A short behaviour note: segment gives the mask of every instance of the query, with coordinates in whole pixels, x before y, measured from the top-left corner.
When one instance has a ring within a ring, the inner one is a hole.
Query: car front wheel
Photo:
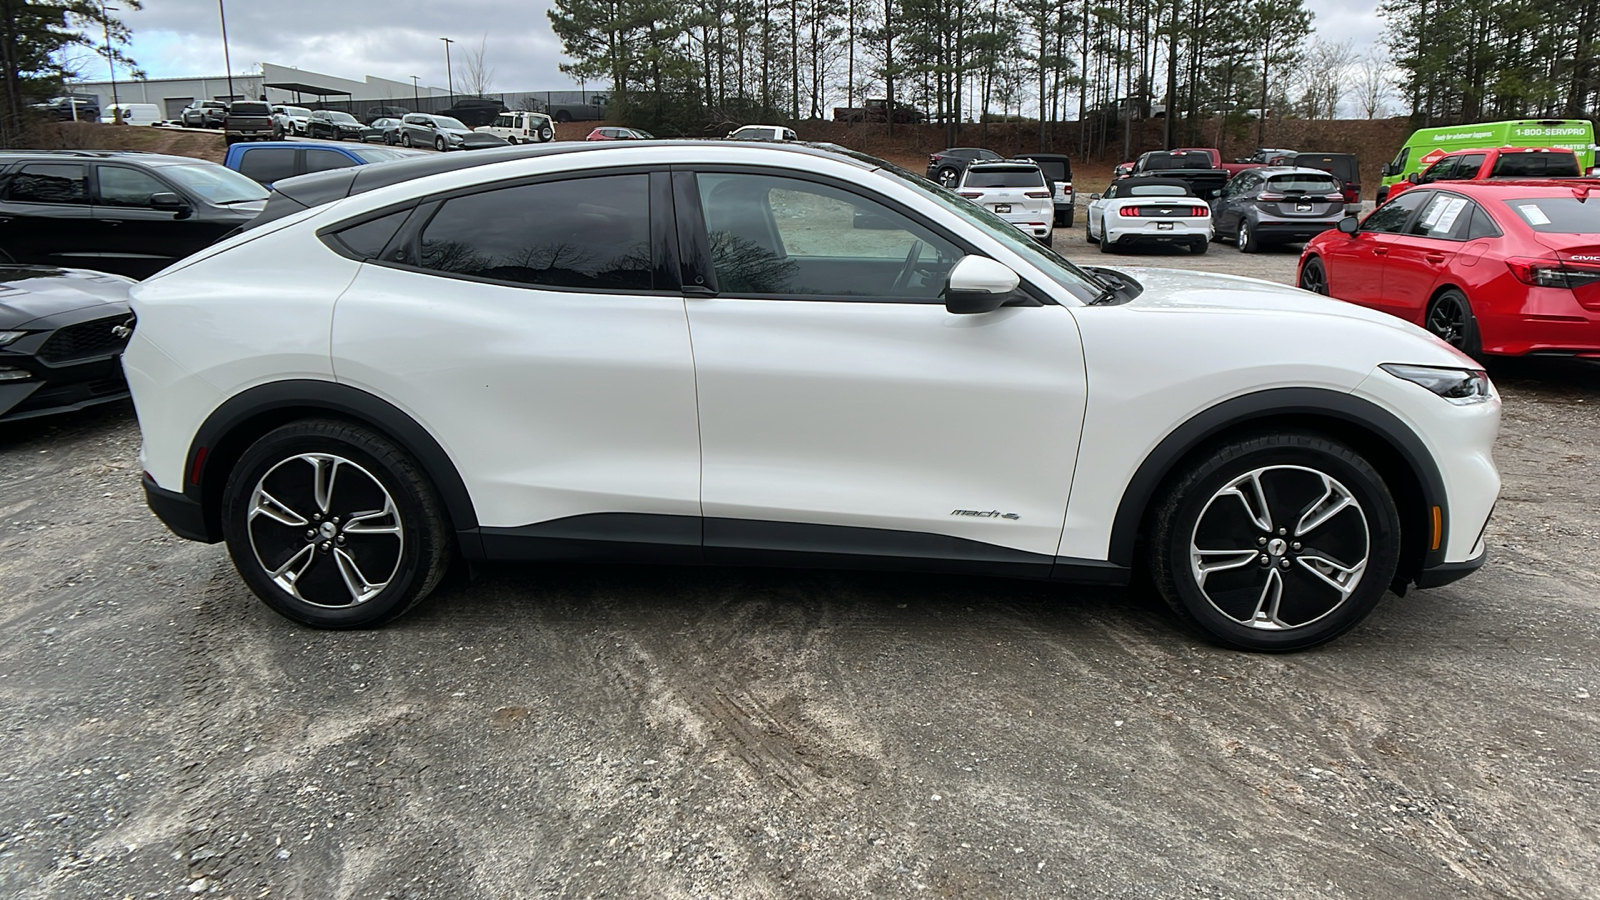
[[[1400,531],[1398,509],[1383,479],[1363,457],[1347,447],[1315,433],[1292,431],[1238,439],[1213,450],[1184,470],[1155,507],[1149,552],[1151,572],[1162,597],[1180,616],[1223,645],[1252,651],[1291,651],[1315,646],[1342,635],[1367,616],[1387,590],[1398,566]]]
[[[310,420],[287,424],[265,435],[248,449],[230,474],[223,496],[223,532],[234,564],[249,587],[274,610],[293,620],[321,628],[358,628],[380,625],[399,616],[427,596],[445,572],[450,557],[449,524],[431,483],[412,459],[384,437],[358,426],[330,420]]]
[[[1095,244],[1099,242],[1099,240],[1094,234],[1092,230],[1091,220],[1086,217],[1085,230],[1085,241],[1090,244]]]
[[[1312,257],[1306,261],[1301,270],[1298,286],[1304,290],[1323,295],[1330,295],[1326,273],[1323,265],[1319,259]]]
[[[446,151],[447,147],[445,139],[442,137],[438,137],[435,141],[434,145],[436,150],[440,152]]]

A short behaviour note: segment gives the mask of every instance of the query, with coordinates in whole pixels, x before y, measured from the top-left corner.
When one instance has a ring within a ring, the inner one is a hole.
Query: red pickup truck
[[[1262,162],[1248,162],[1244,163],[1230,162],[1224,162],[1219,150],[1215,148],[1177,148],[1184,151],[1205,153],[1211,157],[1213,167],[1224,169],[1228,173],[1227,177],[1230,179],[1240,171],[1261,166]]]
[[[1562,148],[1524,148],[1502,147],[1461,150],[1445,153],[1419,173],[1414,173],[1405,180],[1389,186],[1385,202],[1413,186],[1441,181],[1473,181],[1498,178],[1576,178],[1582,174],[1574,151]]]

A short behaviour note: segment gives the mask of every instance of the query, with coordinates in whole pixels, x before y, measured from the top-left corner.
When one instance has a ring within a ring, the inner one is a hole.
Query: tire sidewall
[[[1178,485],[1169,510],[1164,510],[1153,550],[1162,554],[1152,567],[1169,602],[1217,642],[1238,649],[1271,652],[1300,650],[1327,642],[1350,630],[1368,615],[1385,594],[1398,566],[1400,540],[1399,517],[1393,498],[1378,473],[1353,451],[1325,438],[1307,435],[1261,437],[1226,446],[1200,464]],[[1190,544],[1197,521],[1214,495],[1228,482],[1251,470],[1273,465],[1295,465],[1320,471],[1342,483],[1357,500],[1366,516],[1369,535],[1368,565],[1354,594],[1335,610],[1313,623],[1279,632],[1244,626],[1216,609],[1200,590],[1189,568]]]
[[[236,567],[246,584],[270,607],[287,618],[319,628],[357,628],[381,625],[409,609],[431,585],[426,568],[439,552],[432,544],[437,535],[429,534],[427,505],[432,498],[419,496],[419,490],[430,490],[425,484],[414,485],[379,456],[398,452],[367,432],[334,423],[309,422],[287,425],[266,435],[245,452],[231,472],[223,493],[222,521],[224,538]],[[325,453],[340,456],[358,465],[375,477],[395,502],[403,531],[403,546],[400,563],[388,586],[378,596],[358,606],[325,608],[294,599],[274,583],[257,560],[245,522],[255,487],[268,471],[285,460],[306,453]]]

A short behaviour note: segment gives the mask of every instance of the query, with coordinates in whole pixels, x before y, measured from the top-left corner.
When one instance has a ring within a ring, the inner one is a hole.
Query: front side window
[[[698,175],[698,188],[719,289],[725,293],[932,302],[939,301],[946,274],[963,253],[953,244],[898,212],[876,202],[832,186],[782,176],[704,173]]]
[[[70,164],[28,164],[12,177],[7,199],[16,202],[55,204],[84,204],[88,202],[86,184],[86,169],[84,165]]]
[[[1436,195],[1434,191],[1408,191],[1377,208],[1362,224],[1361,231],[1384,233],[1399,233],[1404,227],[1411,214],[1424,202]]]
[[[508,187],[446,200],[420,234],[420,266],[438,272],[541,287],[646,291],[652,289],[652,262],[650,250],[648,176],[630,173]]]
[[[170,192],[170,188],[147,173],[135,169],[113,166],[99,166],[98,173],[99,201],[102,205],[122,207],[150,207],[150,197],[155,193]]]
[[[311,173],[349,167],[357,165],[356,161],[338,151],[319,149],[307,149],[306,154],[306,172]]]
[[[1459,180],[1475,178],[1486,159],[1486,154],[1473,154],[1458,157],[1455,165],[1448,175],[1436,175],[1434,180]]]

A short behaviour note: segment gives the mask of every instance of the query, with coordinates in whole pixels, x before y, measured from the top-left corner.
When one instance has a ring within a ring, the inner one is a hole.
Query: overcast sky
[[[369,74],[405,81],[415,74],[425,83],[445,87],[445,56],[440,37],[454,38],[452,52],[458,77],[461,52],[487,39],[486,61],[495,69],[492,91],[555,90],[573,84],[559,71],[560,47],[546,17],[550,0],[455,0],[449,3],[415,0],[274,0],[270,3],[233,1],[227,4],[229,44],[234,73],[251,70],[264,61],[358,80]],[[217,3],[207,0],[145,0],[145,10],[123,14],[134,34],[130,53],[152,78],[220,74],[224,71]],[[1314,14],[1315,35],[1332,41],[1349,40],[1364,50],[1383,30],[1376,13],[1377,0],[1306,0]],[[84,72],[92,79],[105,73]]]

